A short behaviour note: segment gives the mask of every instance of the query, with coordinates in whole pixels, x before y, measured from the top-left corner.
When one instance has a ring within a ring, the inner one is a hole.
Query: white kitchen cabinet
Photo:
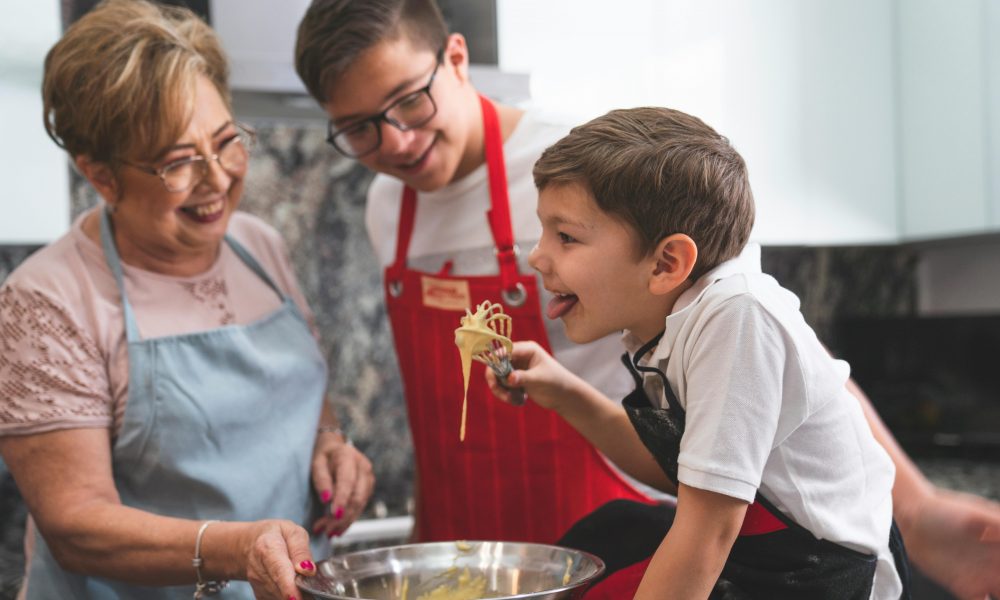
[[[895,171],[895,125],[892,0],[619,0],[612,11],[604,3],[574,0],[498,0],[499,65],[504,69],[531,72],[533,102],[547,109],[563,111],[581,121],[613,108],[652,104],[677,108],[701,117],[731,140],[747,161],[757,204],[756,240],[770,244],[848,244],[892,242],[898,238],[897,181]]]
[[[997,67],[996,19],[995,0],[896,0],[899,88],[899,161],[902,214],[901,237],[905,240],[983,233],[998,226],[991,214],[997,199],[993,191],[998,171],[996,166],[997,118],[1000,108],[996,77],[989,85],[988,69]],[[991,36],[988,15],[994,20]]]
[[[0,197],[0,244],[37,244],[50,242],[69,228],[69,168],[66,154],[51,141],[44,131],[40,90],[44,55],[60,36],[59,0],[38,0],[29,2],[13,2],[5,5],[4,17],[0,22],[0,176],[5,188]]]
[[[986,1],[984,21],[987,30],[984,34],[985,48],[986,89],[987,123],[986,130],[988,138],[986,153],[986,165],[988,192],[991,200],[987,205],[990,226],[993,231],[1000,231],[1000,1]]]

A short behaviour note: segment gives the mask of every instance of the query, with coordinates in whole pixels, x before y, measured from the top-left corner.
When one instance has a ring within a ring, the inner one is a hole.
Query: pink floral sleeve
[[[81,427],[110,427],[112,423],[112,406],[106,363],[95,341],[75,323],[65,309],[40,292],[7,285],[0,289],[0,435],[26,434]]]

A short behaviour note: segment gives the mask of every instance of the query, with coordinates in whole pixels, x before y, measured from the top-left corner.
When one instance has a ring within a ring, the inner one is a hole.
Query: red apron
[[[459,442],[463,387],[460,357],[453,335],[465,310],[487,300],[500,303],[513,320],[513,340],[533,340],[550,351],[535,275],[518,273],[511,223],[501,135],[496,110],[490,101],[481,97],[491,205],[487,217],[494,240],[500,275],[457,277],[446,273],[434,274],[408,269],[406,261],[416,210],[416,192],[408,187],[404,189],[395,262],[384,271],[385,294],[406,396],[418,476],[417,531],[421,542],[462,539],[534,541],[552,544],[576,521],[609,500],[621,498],[649,501],[613,471],[591,445],[557,415],[530,402],[518,408],[494,399],[486,386],[482,365],[476,362],[470,380],[466,441]]]

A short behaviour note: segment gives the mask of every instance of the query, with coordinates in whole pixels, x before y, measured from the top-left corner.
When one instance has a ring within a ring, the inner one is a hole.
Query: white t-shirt
[[[760,247],[751,243],[740,255],[710,271],[680,296],[666,322],[662,340],[640,363],[663,371],[685,413],[685,428],[680,447],[678,479],[683,484],[752,502],[758,490],[785,514],[817,537],[878,557],[872,598],[898,598],[902,588],[888,545],[892,511],[891,492],[895,471],[889,456],[874,438],[858,400],[845,388],[850,366],[830,356],[800,313],[798,298],[760,270]],[[643,387],[650,398],[668,408],[659,375],[646,372]],[[642,341],[627,332],[623,340],[633,354]]]
[[[448,260],[453,262],[453,275],[486,275],[499,273],[491,232],[485,216],[490,207],[487,166],[483,164],[462,179],[434,192],[418,194],[414,229],[408,255],[408,267],[437,274]],[[527,112],[503,145],[513,232],[519,255],[519,268],[522,273],[532,273],[526,257],[541,236],[541,226],[537,216],[537,193],[532,174],[534,164],[546,148],[568,133],[570,126]],[[567,339],[561,322],[546,320],[546,328],[554,355],[563,364],[613,399],[619,400],[632,390],[634,383],[619,359],[624,350],[617,334],[586,345],[577,345]],[[381,265],[385,267],[394,262],[403,184],[400,180],[381,174],[376,176],[369,189],[366,210],[366,225],[369,237]],[[542,309],[552,297],[542,289]]]

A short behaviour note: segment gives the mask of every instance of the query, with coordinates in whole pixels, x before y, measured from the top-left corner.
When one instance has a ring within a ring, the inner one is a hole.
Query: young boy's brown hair
[[[647,256],[663,238],[676,233],[686,234],[694,240],[698,250],[697,262],[689,278],[694,280],[723,262],[738,255],[747,242],[754,220],[754,204],[745,162],[728,140],[699,119],[679,111],[659,106],[616,110],[576,127],[565,137],[547,149],[536,163],[533,172],[536,185],[540,191],[548,186],[575,183],[585,187],[601,210],[623,221],[636,232],[639,256]]]

